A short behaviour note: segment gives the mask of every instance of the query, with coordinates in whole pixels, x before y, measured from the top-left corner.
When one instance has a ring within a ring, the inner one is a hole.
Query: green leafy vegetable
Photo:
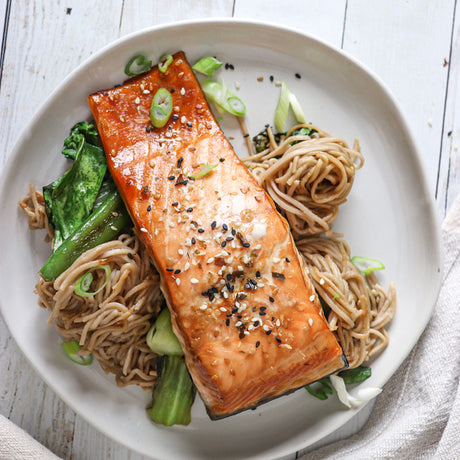
[[[377,260],[358,256],[351,257],[351,262],[363,273],[367,275],[371,273],[372,271],[385,269],[383,263]]]
[[[253,142],[256,152],[260,153],[268,148],[270,144],[269,138],[267,133],[267,129],[265,129],[252,138]],[[318,132],[313,129],[304,127],[295,130],[290,134],[293,136],[311,136],[312,134]],[[278,144],[286,137],[287,132],[279,132],[273,135],[275,140]],[[290,144],[292,145],[301,141],[297,141]]]
[[[81,365],[89,365],[93,363],[93,358],[92,354],[86,355],[78,355],[78,353],[82,348],[76,340],[71,341],[62,343],[62,347],[69,358],[74,362]]]
[[[328,399],[328,395],[333,394],[332,389],[329,377],[324,378],[319,380],[305,387],[308,392],[312,395],[321,400],[325,400]]]
[[[183,352],[179,342],[172,329],[172,326],[170,312],[168,308],[164,308],[161,312],[149,331],[146,338],[146,343],[153,352],[161,356],[166,355],[183,356]]]
[[[210,164],[206,163],[200,165],[201,169],[200,173],[190,176],[191,179],[196,179],[201,178],[208,174],[219,165],[217,164]]]
[[[246,112],[246,108],[242,100],[228,89],[225,85],[211,80],[205,80],[201,85],[203,91],[207,97],[215,103],[217,107],[230,113],[236,116],[244,116]]]
[[[173,56],[170,54],[165,54],[161,56],[158,64],[158,68],[160,72],[165,73],[170,65],[173,61]]]
[[[195,396],[196,391],[187,369],[184,358],[176,356],[167,356],[162,359],[162,366],[153,393],[153,404],[151,408],[147,410],[150,417],[155,423],[170,426],[177,424],[188,425],[191,420],[191,409]]]
[[[196,63],[192,67],[192,69],[207,76],[212,78],[213,75],[216,70],[221,67],[223,63],[213,57],[205,57],[201,59]]]
[[[359,366],[352,369],[347,369],[343,371],[339,372],[338,376],[342,377],[346,385],[359,383],[371,377],[371,367]]]
[[[71,168],[55,181],[43,188],[45,207],[49,222],[54,229],[54,239],[53,250],[57,249],[67,237],[74,232],[91,213],[107,169],[104,152],[98,145],[98,136],[93,124],[83,122],[74,126],[69,137],[65,140],[63,154],[69,158],[73,158],[74,162]]]
[[[150,111],[150,118],[151,122],[154,127],[159,128],[163,127],[167,122],[171,116],[173,103],[171,94],[168,90],[164,88],[160,88],[155,94],[153,99]]]
[[[125,67],[125,74],[132,77],[143,74],[149,70],[152,64],[151,60],[146,60],[145,55],[136,55],[129,60]]]
[[[74,292],[78,295],[84,297],[91,297],[103,290],[108,283],[110,279],[111,273],[111,268],[107,265],[101,265],[93,268],[77,280],[74,286]],[[106,279],[102,286],[93,292],[88,292],[90,287],[93,280],[92,272],[99,269],[104,270],[106,275]]]
[[[131,223],[131,219],[113,182],[111,181],[112,190],[106,197],[100,206],[85,220],[81,226],[77,229],[56,249],[40,271],[43,278],[47,281],[53,280],[64,271],[84,252],[98,245],[111,240],[120,233],[123,228]]]

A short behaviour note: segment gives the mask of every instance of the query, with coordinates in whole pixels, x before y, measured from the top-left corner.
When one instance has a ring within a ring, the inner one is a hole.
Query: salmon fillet
[[[214,118],[184,53],[178,52],[165,74],[156,68],[117,87],[97,92],[87,98],[105,149],[109,169],[140,236],[161,275],[161,287],[171,313],[173,328],[183,349],[188,369],[211,418],[216,419],[253,407],[310,383],[347,366],[342,350],[323,317],[317,295],[305,272],[285,219],[278,213],[272,200],[238,158]],[[171,118],[163,128],[152,128],[149,118],[149,110],[155,92],[162,87],[171,91],[174,105]],[[217,165],[210,173],[198,178],[192,178],[202,170],[203,164]]]

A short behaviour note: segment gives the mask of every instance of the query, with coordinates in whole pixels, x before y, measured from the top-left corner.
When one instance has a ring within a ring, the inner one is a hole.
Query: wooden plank
[[[341,46],[346,5],[346,0],[305,0],[301,1],[295,0],[284,0],[281,5],[279,2],[269,2],[262,0],[235,0],[234,17],[241,18],[249,18],[271,22],[297,29],[305,33],[313,35],[326,42],[337,47]]]
[[[444,106],[444,96],[446,88],[447,68],[443,66],[444,60],[449,54],[454,0],[435,2],[428,0],[411,0],[404,2],[393,0],[382,2],[370,2],[366,0],[356,0],[348,3],[346,24],[343,48],[361,61],[382,78],[392,91],[400,103],[421,148],[423,162],[434,195],[437,174]]]
[[[173,2],[142,0],[124,0],[123,15],[120,27],[120,34],[121,36],[131,32],[155,25],[171,22],[189,19],[212,17],[231,17],[233,8],[233,0],[221,0],[217,1],[211,0],[176,0]]]
[[[444,217],[460,192],[460,155],[459,151],[460,145],[459,113],[460,107],[460,88],[459,84],[460,74],[460,8],[457,6],[454,19],[452,26],[452,43],[450,55],[447,56],[448,74],[448,87],[446,93],[446,99],[444,123],[441,141],[441,151],[437,187],[437,196],[438,206],[441,216]]]

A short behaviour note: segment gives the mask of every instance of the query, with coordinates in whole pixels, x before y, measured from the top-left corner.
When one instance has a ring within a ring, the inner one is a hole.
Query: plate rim
[[[61,92],[75,77],[96,62],[108,52],[112,51],[130,41],[142,36],[185,27],[212,26],[221,24],[242,27],[259,27],[267,29],[273,32],[295,34],[302,40],[307,39],[329,52],[350,62],[381,89],[397,115],[403,131],[407,137],[407,141],[411,148],[411,156],[417,167],[417,173],[422,179],[421,185],[426,201],[427,209],[426,213],[430,215],[431,219],[433,238],[436,242],[435,253],[440,270],[437,274],[436,286],[434,290],[429,311],[423,321],[419,324],[416,341],[411,341],[407,353],[395,360],[385,384],[389,381],[410,353],[419,340],[433,313],[441,286],[443,261],[444,257],[442,247],[440,216],[436,209],[435,202],[429,183],[427,170],[423,165],[421,150],[399,102],[384,81],[375,73],[359,60],[342,49],[337,48],[323,40],[313,35],[292,27],[268,21],[239,18],[218,17],[216,18],[200,18],[170,22],[147,27],[130,33],[108,43],[85,59],[68,74],[48,95],[26,125],[21,131],[13,147],[7,154],[0,176],[0,188],[4,186],[17,156],[27,139],[27,133],[41,118],[58,97]],[[26,359],[43,381],[76,413],[97,430],[116,442],[136,452],[145,455],[144,451],[113,438],[109,432],[101,427],[94,425],[89,416],[82,413],[73,403],[69,403],[65,393],[60,391],[59,386],[50,381],[27,355],[24,348],[12,333],[8,321],[3,313],[6,307],[6,300],[0,297],[0,311],[8,330]],[[322,434],[313,436],[313,440],[306,444],[297,441],[294,452],[302,450],[335,431],[349,421],[351,417],[344,422],[331,423],[332,427]],[[275,455],[288,455],[293,453],[292,449],[283,445],[283,449]],[[353,416],[361,411],[365,406],[353,411]]]

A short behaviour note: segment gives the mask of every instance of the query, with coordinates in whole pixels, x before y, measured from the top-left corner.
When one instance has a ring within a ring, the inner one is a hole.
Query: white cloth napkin
[[[460,459],[460,393],[458,384],[460,372],[460,200],[459,195],[442,226],[445,259],[441,292],[431,320],[413,351],[386,385],[383,392],[378,398],[368,422],[360,432],[346,440],[337,442],[307,454],[304,458],[309,460],[320,459],[348,459],[359,460],[396,458],[400,459]],[[54,460],[58,458],[30,436],[0,414],[0,459],[37,459]]]
[[[362,430],[348,439],[334,443],[309,453],[304,458],[309,460],[322,459],[348,459],[359,460],[396,458],[400,460],[424,459],[449,460],[460,459],[460,392],[459,388],[460,360],[460,196],[458,196],[442,226],[444,251],[443,279],[440,294],[432,317],[420,340],[409,356],[385,386],[383,392],[378,398],[368,421]]]
[[[0,414],[0,459],[11,460],[34,460],[38,459],[43,460],[57,460],[58,458],[47,449],[29,435],[6,418]]]

